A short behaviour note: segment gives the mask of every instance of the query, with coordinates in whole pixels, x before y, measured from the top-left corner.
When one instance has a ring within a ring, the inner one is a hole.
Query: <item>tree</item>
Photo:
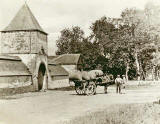
[[[150,2],[146,4],[145,8],[144,12],[145,10],[146,18],[146,26],[152,38],[154,47],[155,49],[154,56],[152,60],[152,70],[153,74],[152,74],[155,79],[158,79],[159,74],[157,73],[159,73],[158,69],[159,71],[159,53],[160,43],[159,45],[160,39],[160,33],[159,35],[160,29],[160,21],[159,23],[160,15],[160,10],[159,12],[160,6],[155,4],[154,4]]]
[[[102,61],[97,61],[100,56],[101,56],[98,48],[96,43],[93,43],[89,41],[89,38],[84,37],[84,33],[80,28],[76,26],[77,27],[73,27],[70,29],[65,29],[61,31],[61,36],[58,38],[57,43],[58,50],[57,53],[56,51],[57,55],[66,54],[72,54],[77,53],[81,54],[82,59],[83,63],[83,70],[92,70],[97,68],[100,63],[100,66],[103,62],[103,58]],[[101,65],[100,68],[102,68]]]
[[[152,45],[153,41],[153,37],[151,36],[151,32],[148,31],[148,25],[149,25],[146,20],[146,13],[144,11],[138,10],[134,8],[130,8],[132,9],[125,9],[122,13],[121,15],[123,20],[124,20],[124,24],[129,26],[131,28],[131,32],[132,34],[130,40],[131,45],[132,43],[133,49],[135,54],[134,54],[136,66],[137,68],[137,72],[138,80],[140,80],[140,77],[144,77],[144,68],[145,68],[143,64],[146,59],[145,60],[143,56],[142,58],[142,55],[144,52],[145,51],[149,52],[145,54],[150,54],[150,56],[151,56],[153,51],[154,51],[154,47],[152,50],[146,50],[149,49]],[[148,57],[151,58],[153,58],[152,57]],[[142,66],[143,65],[143,68]]]
[[[95,21],[90,28],[92,31],[90,38],[96,43],[98,44],[97,46],[101,54],[102,55],[108,59],[106,64],[109,64],[104,67],[111,71],[108,73],[111,73],[115,75],[120,74],[126,74],[126,77],[128,77],[129,65],[129,63],[134,62],[129,59],[134,58],[130,56],[132,56],[129,42],[131,33],[131,29],[129,26],[125,25],[118,25],[116,24],[123,20],[121,19],[114,19],[103,17],[100,19]]]
[[[114,35],[115,26],[111,23],[112,21],[112,19],[110,18],[102,17],[101,19],[97,20],[93,23],[92,24],[90,27],[90,28],[92,32],[90,38],[90,40],[91,38],[93,42],[96,43],[98,48],[102,55],[106,56],[111,53],[113,48],[114,48],[114,43],[112,39],[113,39]]]
[[[88,37],[84,37],[84,32],[77,26],[70,29],[65,29],[61,31],[61,35],[57,41],[58,50],[56,54],[73,53],[79,53],[82,55],[84,62],[83,66],[85,70],[89,70],[98,68],[103,69],[103,71],[107,73],[111,73],[115,75],[120,74],[125,74],[128,79],[128,76],[133,79],[136,74],[138,80],[146,78],[147,70],[154,67],[158,65],[157,61],[158,59],[153,53],[159,54],[159,43],[160,37],[159,33],[160,29],[160,23],[155,21],[160,19],[156,16],[159,11],[155,6],[148,4],[144,10],[139,10],[135,8],[125,9],[122,13],[120,18],[111,18],[103,17],[91,24],[90,28],[91,30],[91,35]],[[136,72],[135,70],[136,67]]]
[[[57,43],[58,51],[55,53],[59,55],[62,54],[76,53],[80,53],[81,51],[80,52],[81,48],[81,43],[83,42],[84,38],[84,32],[79,28],[81,27],[75,26],[77,27],[72,27],[72,29],[63,29],[61,32],[61,36],[58,38]]]

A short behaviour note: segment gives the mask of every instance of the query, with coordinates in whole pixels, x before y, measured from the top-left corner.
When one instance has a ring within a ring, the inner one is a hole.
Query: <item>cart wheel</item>
[[[85,90],[86,95],[95,95],[96,93],[96,87],[95,83],[92,82],[91,84],[90,82],[88,86],[86,86],[86,92]]]
[[[75,85],[75,90],[78,95],[83,95],[85,93],[84,86],[82,85]]]

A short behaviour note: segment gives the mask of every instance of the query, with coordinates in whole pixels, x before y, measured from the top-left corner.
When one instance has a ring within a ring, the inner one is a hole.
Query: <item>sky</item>
[[[56,41],[60,35],[60,31],[65,28],[70,28],[73,26],[80,26],[88,36],[90,32],[89,28],[92,23],[103,16],[112,17],[120,17],[121,12],[126,8],[128,8],[135,7],[139,9],[143,9],[146,3],[150,1],[151,0],[1,0],[0,3],[0,30],[2,30],[7,26],[18,11],[25,2],[26,1],[31,10],[41,26],[44,30],[45,32],[49,33],[48,39],[48,43],[49,55],[55,55],[55,51],[57,50],[56,43]],[[157,3],[155,4],[160,4],[160,0],[152,0],[152,2]]]

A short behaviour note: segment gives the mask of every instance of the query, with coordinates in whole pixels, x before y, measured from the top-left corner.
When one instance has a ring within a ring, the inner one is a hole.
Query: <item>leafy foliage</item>
[[[156,15],[158,11],[155,7],[147,5],[144,10],[139,10],[135,8],[125,9],[121,14],[121,18],[111,18],[103,17],[91,24],[90,28],[91,32],[90,37],[85,37],[84,32],[77,26],[70,29],[65,29],[61,31],[61,35],[57,41],[57,45],[58,49],[57,53],[58,55],[68,53],[79,53],[82,55],[83,63],[83,70],[102,69],[106,73],[115,75],[120,74],[124,74],[129,75],[129,79],[132,79],[138,76],[145,80],[148,70],[152,69],[153,65],[155,65],[157,60],[153,53],[157,53],[159,48],[158,44],[159,40],[159,30],[160,30],[159,26],[160,24],[155,21],[157,19]]]

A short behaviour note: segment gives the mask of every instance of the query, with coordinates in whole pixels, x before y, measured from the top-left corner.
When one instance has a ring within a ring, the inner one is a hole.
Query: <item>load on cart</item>
[[[96,90],[97,86],[104,86],[104,92],[107,93],[107,87],[112,84],[114,84],[114,81],[113,76],[104,74],[101,70],[93,70],[88,72],[86,71],[77,71],[70,73],[70,77],[69,75],[70,81],[73,81],[75,85],[75,90],[77,94],[82,95],[94,95],[96,94]]]

